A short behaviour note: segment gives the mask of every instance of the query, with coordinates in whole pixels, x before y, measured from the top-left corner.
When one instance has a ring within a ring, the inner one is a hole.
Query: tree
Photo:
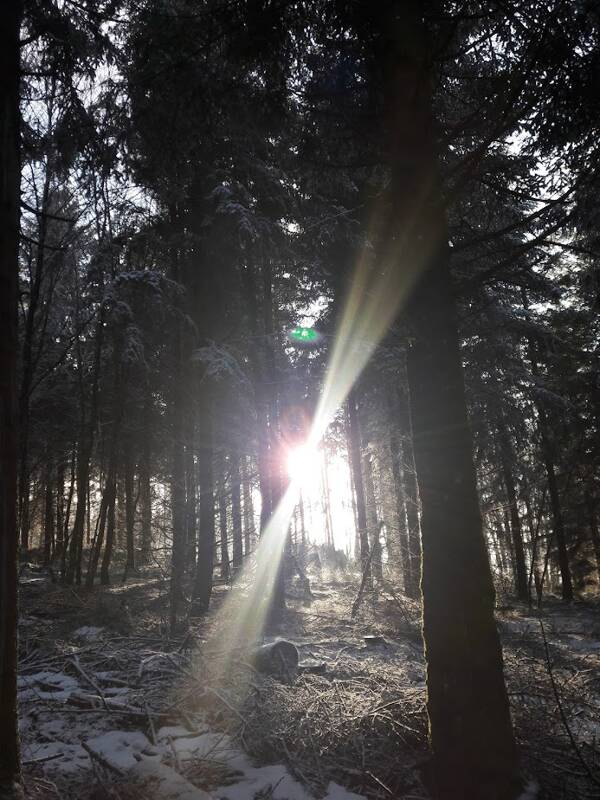
[[[20,188],[20,125],[19,98],[21,1],[11,0],[4,7],[0,38],[0,719],[0,797],[9,800],[22,796],[17,718],[17,537],[16,505],[17,501],[17,300]]]
[[[416,471],[421,504],[423,624],[427,666],[427,704],[436,796],[446,799],[509,800],[517,796],[521,781],[502,667],[502,654],[494,617],[494,590],[482,526],[467,411],[450,265],[447,223],[440,188],[431,103],[431,44],[427,43],[422,11],[417,3],[388,2],[379,4],[374,14],[375,73],[384,91],[384,110],[389,140],[391,184],[380,257],[384,265],[395,263],[397,270],[417,269],[418,278],[409,303],[409,318],[414,339],[408,354],[408,376]]]

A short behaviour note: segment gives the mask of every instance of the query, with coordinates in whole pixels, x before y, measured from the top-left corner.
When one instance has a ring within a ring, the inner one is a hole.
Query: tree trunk
[[[541,437],[543,457],[548,481],[548,491],[552,516],[554,538],[557,546],[558,562],[561,578],[561,590],[563,600],[569,602],[573,600],[573,589],[562,510],[555,469],[553,447],[548,430],[548,420],[545,410],[538,402],[538,417]]]
[[[45,492],[44,515],[44,565],[48,566],[52,560],[55,542],[55,514],[54,479],[53,460],[49,452],[46,452],[45,461]]]
[[[370,453],[366,450],[364,460],[364,468],[366,499],[367,528],[370,548],[372,552],[371,563],[371,568],[373,576],[377,581],[381,582],[383,577],[382,566],[379,519],[378,519],[372,463]]]
[[[243,512],[244,548],[244,552],[246,559],[250,554],[254,546],[255,533],[254,516],[250,479],[248,471],[248,457],[244,455],[242,458],[242,490]]]
[[[185,423],[186,427],[185,442],[185,480],[186,498],[185,502],[186,528],[186,556],[188,568],[191,574],[195,573],[197,541],[197,478],[194,447],[195,443],[195,403],[188,398],[188,406]]]
[[[394,395],[391,391],[388,396],[389,432],[389,446],[394,490],[396,511],[397,529],[394,535],[388,537],[393,547],[388,546],[391,568],[395,570],[400,566],[403,578],[404,588],[407,595],[411,582],[408,533],[406,515],[406,498],[402,470],[403,453],[400,444],[395,417],[395,410]],[[398,551],[400,564],[395,563]]]
[[[239,454],[234,448],[230,454],[230,474],[231,496],[232,519],[233,533],[233,565],[234,573],[238,573],[241,569],[243,564],[243,549],[242,526],[240,482],[240,463]]]
[[[413,447],[413,443],[408,395],[404,392],[399,403],[398,425],[401,438],[401,446],[403,458],[403,469],[408,537],[409,573],[409,581],[405,588],[407,595],[416,600],[420,595],[421,563],[422,559],[421,548],[421,532],[419,516],[419,499]]]
[[[18,463],[17,354],[18,250],[20,187],[19,119],[19,41],[22,4],[16,0],[8,0],[3,7],[0,29],[0,721],[0,796],[5,800],[14,800],[23,796],[21,782],[17,704],[17,627],[18,609],[17,590],[18,582],[17,559],[17,477]]]
[[[65,462],[62,454],[57,465],[56,478],[56,497],[55,516],[56,522],[55,559],[62,558],[65,509],[65,500],[64,496],[65,482]]]
[[[152,547],[152,507],[151,482],[151,449],[150,445],[151,423],[151,395],[147,388],[144,404],[144,418],[142,442],[139,470],[141,517],[141,562],[146,565],[150,560]]]
[[[198,555],[193,594],[193,605],[195,613],[204,613],[208,611],[213,585],[214,551],[215,534],[213,449],[213,414],[211,398],[205,395],[203,399],[198,421],[198,469],[200,492],[199,507]]]
[[[185,571],[186,543],[185,474],[184,426],[183,421],[184,407],[182,394],[184,377],[183,372],[180,322],[175,337],[175,382],[171,407],[171,430],[172,440],[171,473],[171,503],[172,543],[170,589],[170,609],[169,623],[171,634],[176,632],[179,609],[183,598],[183,582]]]
[[[107,488],[108,495],[106,517],[107,515],[107,525],[106,542],[103,554],[100,571],[100,581],[101,585],[109,585],[110,581],[110,576],[109,571],[112,558],[115,537],[116,521],[117,478],[115,473],[110,484]]]
[[[522,786],[503,673],[502,651],[494,617],[494,589],[480,514],[471,435],[469,429],[450,266],[447,225],[437,173],[429,68],[431,58],[420,4],[391,1],[373,6],[379,38],[375,48],[381,68],[390,138],[391,185],[388,206],[381,220],[383,245],[380,256],[383,267],[412,272],[415,285],[408,304],[412,336],[407,365],[415,463],[421,508],[423,623],[427,670],[427,706],[432,753],[433,795],[440,800],[513,800]]]
[[[219,526],[220,540],[221,570],[221,579],[229,583],[230,577],[230,569],[228,539],[227,493],[226,488],[226,461],[223,456],[221,462],[220,478],[218,490]]]
[[[335,547],[331,509],[331,501],[329,481],[329,468],[327,452],[327,448],[323,445],[322,465],[323,509],[326,527],[326,536],[327,546],[333,551]]]
[[[598,527],[598,522],[595,502],[590,492],[586,490],[585,499],[589,522],[590,536],[594,552],[598,582],[600,585],[600,533]]]
[[[113,474],[110,471],[106,481],[100,504],[99,512],[97,520],[95,536],[91,544],[88,567],[85,583],[88,587],[93,586],[96,575],[105,536],[108,511],[113,502],[113,496],[116,490]]]
[[[524,602],[528,602],[529,598],[527,574],[525,559],[522,530],[518,506],[516,488],[511,465],[513,458],[512,448],[507,430],[504,422],[501,418],[498,424],[498,428],[500,444],[500,458],[504,484],[508,501],[508,509],[510,521],[510,530],[512,541],[512,552],[514,567],[515,588],[518,598]]]
[[[350,390],[346,405],[348,448],[350,459],[351,472],[353,481],[356,506],[356,516],[358,524],[357,533],[360,550],[361,573],[370,572],[370,556],[364,487],[361,459],[361,438],[357,408],[357,402],[355,390]]]
[[[86,420],[84,387],[82,378],[80,378],[80,406],[81,420],[77,456],[76,484],[77,490],[77,503],[74,522],[69,544],[69,556],[68,565],[64,573],[65,584],[71,585],[74,581],[79,585],[81,581],[81,566],[83,542],[86,513],[86,500],[88,492],[90,465],[96,427],[98,410],[98,390],[105,314],[103,305],[100,310],[94,337],[95,342],[91,397],[89,416]],[[80,358],[79,370],[84,370]]]
[[[134,536],[135,514],[134,479],[134,464],[129,446],[124,453],[124,479],[125,501],[125,519],[126,561],[123,579],[125,581],[128,575],[135,570],[135,541]]]

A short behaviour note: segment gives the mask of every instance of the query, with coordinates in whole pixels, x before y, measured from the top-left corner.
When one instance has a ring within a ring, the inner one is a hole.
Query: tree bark
[[[219,531],[220,537],[221,575],[222,580],[229,582],[230,578],[230,567],[228,541],[228,526],[227,503],[226,480],[226,461],[224,455],[221,459],[220,479],[218,486]]]
[[[244,554],[247,559],[253,549],[255,536],[254,513],[252,498],[250,478],[248,468],[248,456],[244,455],[242,458],[242,490],[243,512],[244,546]]]
[[[364,460],[364,472],[365,480],[366,502],[367,527],[369,542],[369,547],[372,552],[371,561],[371,568],[373,576],[377,581],[381,582],[383,577],[381,552],[380,533],[380,528],[378,519],[372,463],[370,453],[366,450]]]
[[[514,800],[522,786],[503,673],[502,651],[494,617],[494,591],[478,499],[472,440],[469,429],[450,265],[447,225],[437,170],[437,158],[431,110],[430,55],[420,3],[389,0],[372,7],[377,20],[376,57],[381,70],[390,143],[391,184],[387,207],[381,218],[382,243],[380,256],[383,267],[412,272],[415,284],[408,304],[412,338],[407,365],[415,463],[421,508],[423,624],[427,669],[427,706],[432,754],[433,792],[438,800]]]
[[[19,107],[19,41],[22,4],[16,0],[9,0],[3,6],[0,30],[0,720],[0,797],[4,800],[14,800],[23,796],[21,780],[17,706],[17,625],[18,611],[17,590],[18,582],[17,559],[17,460],[18,456],[17,361],[18,338],[17,327],[19,211],[20,196]]]
[[[50,453],[46,451],[45,462],[45,481],[44,526],[44,565],[48,566],[52,560],[55,543],[55,516],[54,477],[53,460]]]
[[[512,552],[514,567],[515,588],[518,598],[525,603],[529,601],[527,570],[525,560],[522,529],[518,507],[517,494],[512,468],[513,454],[508,432],[504,422],[501,418],[497,424],[500,448],[500,458],[504,484],[508,501],[508,508],[510,520],[510,531],[512,539]]]
[[[357,407],[357,401],[354,389],[349,392],[346,404],[348,445],[356,506],[357,530],[358,541],[360,550],[361,573],[370,575],[370,555],[363,476],[361,460],[361,438]]]
[[[241,570],[243,563],[243,545],[241,504],[240,481],[240,461],[239,454],[234,448],[230,454],[230,474],[231,496],[232,519],[233,535],[233,568],[235,574]]]
[[[151,481],[151,447],[150,443],[151,427],[151,395],[147,387],[144,403],[142,444],[139,471],[141,518],[141,562],[146,565],[150,560],[152,547],[152,504]]]
[[[123,580],[125,580],[129,574],[135,570],[135,534],[134,530],[135,522],[134,470],[134,465],[130,447],[126,447],[123,460],[124,474],[125,506],[125,529],[126,551],[126,562],[124,572]]]
[[[406,514],[406,497],[402,471],[402,463],[403,455],[398,434],[394,399],[394,395],[391,391],[388,396],[389,432],[389,445],[396,509],[397,530],[393,536],[388,537],[394,546],[388,548],[393,570],[400,566],[404,585],[404,589],[407,594],[411,583],[411,576],[408,533]],[[398,551],[400,564],[395,563]]]
[[[198,421],[198,469],[200,493],[199,507],[198,554],[193,594],[193,605],[195,613],[205,613],[209,607],[213,583],[215,528],[214,498],[213,441],[213,412],[211,398],[204,395]]]

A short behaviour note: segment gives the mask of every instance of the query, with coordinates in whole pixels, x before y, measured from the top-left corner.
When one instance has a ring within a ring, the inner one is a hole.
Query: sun
[[[287,469],[290,479],[301,486],[312,483],[320,474],[320,460],[318,451],[306,445],[302,445],[291,450],[288,455],[287,462]]]

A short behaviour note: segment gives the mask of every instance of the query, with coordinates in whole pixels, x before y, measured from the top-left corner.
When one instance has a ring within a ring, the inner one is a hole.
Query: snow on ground
[[[18,685],[21,708],[21,727],[23,758],[25,765],[38,765],[50,779],[93,776],[95,768],[99,765],[119,776],[142,782],[149,781],[152,786],[152,796],[164,800],[252,800],[261,796],[279,800],[316,800],[281,764],[256,767],[228,735],[208,729],[200,715],[188,715],[199,731],[195,735],[181,725],[162,726],[156,730],[154,743],[140,730],[102,729],[112,721],[109,714],[99,716],[71,706],[68,701],[84,696],[89,687],[80,685],[86,682],[60,671],[43,670],[19,677]],[[221,764],[235,778],[234,782],[212,789],[210,794],[194,785],[178,771],[189,762],[199,763],[204,761]],[[361,800],[361,796],[349,792],[331,782],[325,800]],[[102,690],[105,698],[129,693],[131,689],[121,686],[107,686]],[[106,682],[116,678],[116,671],[99,671],[91,679]],[[156,663],[159,654],[146,658],[146,667]],[[72,633],[74,638],[81,638],[81,628]],[[40,708],[40,700],[48,703]]]

